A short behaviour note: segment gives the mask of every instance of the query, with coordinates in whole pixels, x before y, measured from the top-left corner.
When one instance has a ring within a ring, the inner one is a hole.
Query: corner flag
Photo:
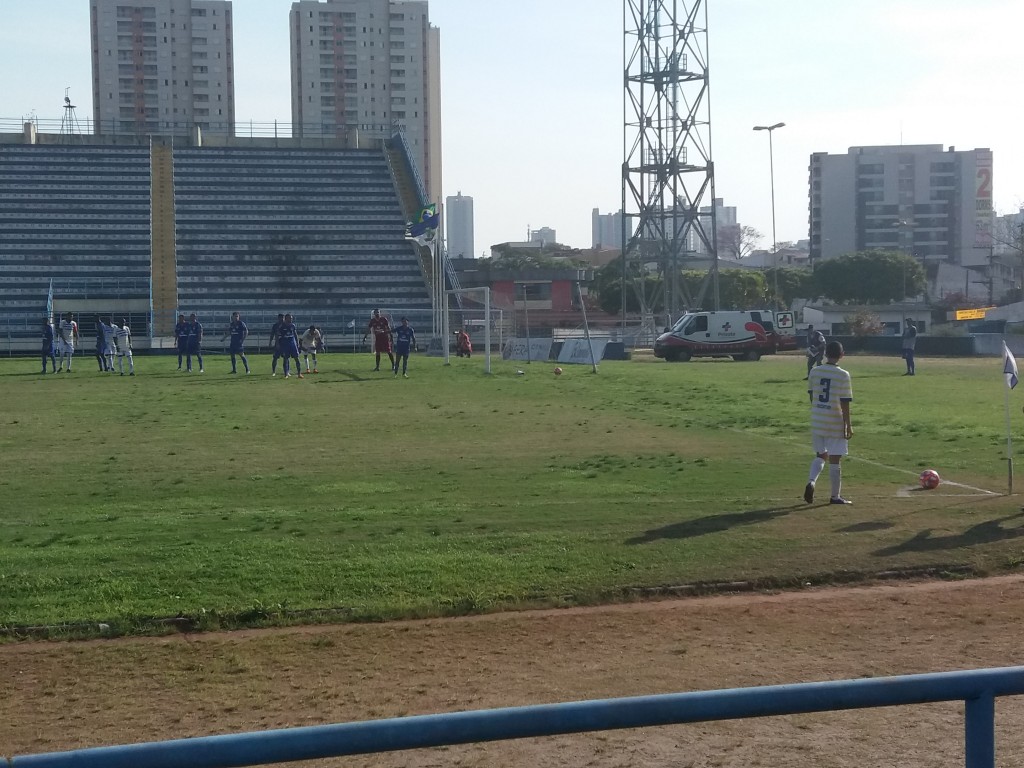
[[[1004,372],[1008,388],[1011,389],[1015,388],[1019,380],[1018,375],[1018,369],[1015,358],[1008,348],[1004,340],[1003,344],[1004,356],[1003,354],[1004,365]]]

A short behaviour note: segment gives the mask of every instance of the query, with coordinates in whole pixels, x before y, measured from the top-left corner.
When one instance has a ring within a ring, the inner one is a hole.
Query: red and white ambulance
[[[667,361],[687,361],[694,357],[731,357],[735,360],[758,361],[762,355],[774,354],[779,351],[797,348],[793,312],[773,312],[768,310],[730,311],[705,311],[687,312],[670,328],[655,340],[654,355]]]

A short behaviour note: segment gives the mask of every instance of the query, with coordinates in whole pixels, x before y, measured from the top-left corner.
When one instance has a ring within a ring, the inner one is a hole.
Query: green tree
[[[598,304],[603,311],[610,314],[622,314],[622,257],[620,256],[596,271],[594,278],[589,287],[589,291],[597,295]],[[632,313],[637,313],[641,311],[635,283],[641,280],[641,265],[632,262],[629,266],[628,284],[626,292],[626,311]],[[658,277],[648,275],[642,278],[644,295],[653,297],[655,305],[651,308],[655,313],[664,312],[663,281]]]
[[[821,294],[838,303],[873,304],[885,304],[921,294],[926,289],[926,278],[922,266],[911,256],[896,251],[865,251],[822,261],[816,268],[814,277]]]
[[[815,298],[819,293],[813,272],[809,268],[797,267],[778,267],[765,269],[765,296],[764,305],[769,306],[777,304],[784,307],[789,307],[795,298]],[[775,288],[777,284],[779,296],[775,296]]]

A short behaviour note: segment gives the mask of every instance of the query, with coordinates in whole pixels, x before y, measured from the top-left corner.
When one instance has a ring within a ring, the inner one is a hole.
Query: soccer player
[[[199,374],[204,372],[201,348],[203,337],[203,325],[198,321],[196,313],[191,313],[189,317],[187,341],[186,361],[187,371],[192,373],[192,356],[196,355],[199,367]]]
[[[376,365],[374,371],[380,371],[381,353],[387,353],[392,369],[396,366],[392,350],[392,335],[390,325],[386,317],[382,316],[379,309],[374,309],[366,332],[361,340],[365,342],[368,334],[373,333]]]
[[[55,332],[49,318],[45,318],[43,322],[42,337],[42,347],[41,351],[42,357],[42,374],[47,374],[47,359],[51,360],[51,373],[57,373],[57,366],[55,350]]]
[[[457,357],[471,357],[472,351],[472,346],[470,338],[468,334],[464,329],[461,329],[456,332],[456,351]]]
[[[232,314],[230,323],[228,329],[221,341],[230,336],[230,345],[229,349],[231,362],[231,374],[237,374],[236,363],[236,355],[240,357],[245,369],[246,374],[250,374],[250,370],[244,350],[244,342],[248,335],[248,329],[245,323],[240,319],[240,313],[236,311]]]
[[[131,336],[129,327],[125,318],[122,318],[120,325],[112,321],[112,326],[114,330],[115,341],[118,361],[118,369],[121,376],[125,376],[124,369],[124,361],[127,357],[129,368],[129,376],[135,376],[131,342]]]
[[[102,329],[103,343],[103,353],[105,368],[109,372],[114,373],[114,358],[117,352],[115,327],[111,318],[105,318],[97,316],[97,321],[98,331]]]
[[[78,324],[74,321],[72,312],[66,312],[64,315],[59,327],[59,331],[61,354],[61,361],[59,370],[64,370],[66,360],[66,370],[68,374],[72,371],[72,361],[76,344],[79,340],[79,333]]]
[[[276,372],[278,361],[281,356],[280,333],[280,328],[284,323],[285,315],[279,312],[277,320],[272,327],[270,333],[269,345],[273,353],[272,364],[272,376],[276,376]]]
[[[285,314],[283,322],[280,327],[278,336],[281,357],[283,357],[284,377],[290,378],[290,360],[294,358],[298,378],[303,379],[302,368],[299,360],[298,339],[298,331],[295,325],[291,314]]]
[[[174,329],[174,335],[176,339],[178,352],[178,371],[182,371],[182,364],[183,358],[188,354],[188,342],[189,326],[184,314],[179,314],[178,321]]]
[[[826,344],[825,353],[826,362],[814,368],[809,376],[808,390],[810,398],[812,443],[816,456],[811,464],[808,482],[804,491],[804,501],[809,504],[813,502],[816,482],[824,466],[828,463],[831,491],[830,504],[847,505],[852,503],[841,496],[841,458],[848,453],[848,442],[853,434],[850,413],[850,404],[852,400],[852,387],[850,374],[837,365],[844,354],[842,344],[836,340]]]
[[[912,319],[906,318],[905,321],[906,326],[902,334],[902,355],[906,362],[907,370],[904,376],[911,376],[915,375],[915,362],[914,355],[918,331]]]
[[[317,352],[323,348],[322,333],[313,325],[311,324],[299,340],[300,348],[303,354],[303,359],[306,365],[306,373],[318,373]],[[312,370],[310,367],[310,356],[312,359]]]
[[[824,355],[826,340],[824,336],[820,331],[816,331],[813,325],[809,325],[807,331],[807,375],[804,380],[809,380],[810,373],[812,368],[822,363]]]
[[[99,372],[107,372],[106,355],[106,335],[103,330],[102,319],[97,315],[95,319],[95,356],[98,364]]]
[[[416,345],[416,339],[414,329],[410,326],[407,318],[403,317],[400,322],[400,326],[395,330],[395,347],[396,359],[393,366],[394,376],[397,377],[399,372],[399,365],[400,361],[402,365],[402,374],[403,378],[408,378],[407,371],[408,362],[411,349]]]

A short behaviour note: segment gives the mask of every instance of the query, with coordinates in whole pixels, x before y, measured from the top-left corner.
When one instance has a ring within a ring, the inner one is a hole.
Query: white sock
[[[840,464],[829,464],[829,474],[831,489],[831,498],[841,498],[842,473]]]
[[[815,484],[821,472],[825,465],[825,460],[817,456],[811,463],[808,483]]]

